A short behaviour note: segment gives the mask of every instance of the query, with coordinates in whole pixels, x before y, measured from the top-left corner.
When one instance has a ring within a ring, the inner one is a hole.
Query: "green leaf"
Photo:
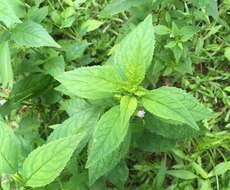
[[[200,121],[206,119],[210,119],[213,115],[213,114],[212,110],[206,107],[197,100],[199,99],[197,99],[190,94],[183,90],[178,88],[172,87],[162,87],[161,89],[165,91],[166,92],[170,93],[182,103],[190,112],[192,116],[195,120],[196,121]]]
[[[8,42],[2,42],[0,45],[0,58],[1,62],[0,67],[0,83],[4,84],[3,85],[3,87],[11,87],[13,84],[13,73],[11,63],[10,52]]]
[[[19,160],[20,156],[20,150],[21,148],[20,143],[18,139],[10,128],[8,128],[2,121],[0,124],[0,167],[0,176],[4,174],[11,174],[15,173],[18,169]]]
[[[206,119],[208,119],[213,116],[213,112],[202,104],[195,98],[190,94],[183,90],[175,87],[162,87],[157,90],[160,90],[162,92],[170,94],[170,96],[180,101],[191,114],[195,121],[200,121]]]
[[[158,117],[166,120],[173,121],[186,124],[191,127],[195,129],[199,129],[198,125],[197,125],[195,120],[192,115],[190,110],[183,104],[179,98],[172,93],[175,91],[169,92],[171,91],[166,88],[158,88],[160,89],[153,90],[149,93],[144,96],[143,95],[142,101],[143,105],[149,112]]]
[[[151,63],[152,58],[154,49],[154,31],[152,23],[152,18],[153,17],[149,16],[141,23],[129,34],[119,43],[112,58],[112,63],[123,79],[124,80],[129,80],[132,84],[137,85],[141,83],[145,77],[145,73],[149,67]]]
[[[20,100],[25,99],[32,96],[33,95],[37,96],[40,92],[47,88],[48,85],[50,81],[50,77],[46,75],[40,74],[34,74],[26,77],[21,80],[17,81],[13,87],[13,88],[10,94],[10,99],[14,99],[16,101]]]
[[[216,0],[192,0],[194,4],[202,8],[205,8],[207,11],[208,15],[214,17],[212,18],[217,19],[219,17],[218,8],[218,1]]]
[[[20,23],[21,23],[20,19],[17,16],[12,6],[8,1],[4,0],[0,0],[0,21],[1,21],[8,27],[10,27],[15,24]]]
[[[170,33],[170,29],[166,26],[162,25],[158,25],[154,27],[154,32],[159,35],[166,35]]]
[[[123,161],[117,165],[113,170],[108,173],[107,178],[109,181],[120,189],[124,189],[124,185],[127,180],[129,176],[129,170],[125,162]]]
[[[8,114],[13,110],[20,106],[21,102],[27,99],[39,96],[40,95],[44,92],[44,89],[48,89],[47,88],[50,83],[50,79],[51,79],[49,76],[41,74],[32,74],[16,82],[13,86],[13,88],[10,94],[9,99],[4,105],[0,107],[0,113],[3,117],[4,116]]]
[[[45,61],[44,66],[45,71],[49,74],[54,77],[59,75],[65,72],[65,62],[63,57],[61,56],[56,56],[58,57],[53,57]]]
[[[181,139],[190,138],[200,134],[200,131],[198,131],[194,129],[187,125],[182,124],[170,123],[168,121],[160,119],[153,115],[149,113],[147,113],[145,117],[145,123],[144,127],[153,133],[155,133],[166,138],[175,139]]]
[[[58,124],[57,128],[52,132],[48,139],[50,141],[65,137],[66,137],[82,133],[83,132],[87,133],[87,136],[91,137],[91,135],[94,130],[94,128],[101,112],[102,111],[99,107],[95,107],[89,104],[88,104],[83,100],[77,102],[81,104],[76,107],[75,108],[77,112],[76,112],[68,119],[61,124]]]
[[[12,31],[12,38],[17,44],[21,46],[32,47],[40,47],[44,46],[51,47],[55,47],[60,48],[60,45],[57,44],[52,37],[51,37],[43,26],[35,22],[29,20],[24,22],[23,23],[16,26]]]
[[[121,98],[120,105],[120,113],[121,123],[125,123],[130,120],[131,117],[134,113],[137,107],[137,99],[134,97],[128,96],[124,96]]]
[[[185,170],[169,170],[165,172],[167,173],[167,174],[172,176],[178,178],[186,180],[194,179],[198,177],[193,173],[189,171]]]
[[[126,97],[126,96],[122,98],[120,106],[116,106],[112,108],[103,115],[97,124],[95,131],[93,135],[92,143],[89,149],[89,153],[88,160],[86,166],[88,168],[98,162],[98,160],[101,160],[114,151],[118,148],[124,139],[127,133],[129,125],[129,121],[133,113],[135,112],[137,104],[137,100],[135,98],[131,97]]]
[[[225,49],[225,53],[224,54],[228,61],[230,61],[230,47],[226,47]]]
[[[33,20],[35,22],[39,23],[43,21],[48,14],[48,6],[45,6],[41,8],[36,7],[32,7],[30,8],[28,13],[27,15],[28,19]]]
[[[135,142],[135,147],[143,151],[154,153],[153,152],[159,153],[162,152],[166,152],[175,147],[176,143],[177,142],[173,139],[166,138],[157,134],[152,133],[145,129],[145,130],[140,131],[139,130],[140,134],[133,138]]]
[[[211,177],[221,175],[227,172],[228,171],[230,171],[230,161],[226,162],[224,162],[220,163],[213,168],[214,169],[209,172],[208,177]]]
[[[99,178],[104,175],[106,174],[114,168],[119,163],[121,159],[125,157],[128,151],[130,139],[130,136],[128,135],[117,149],[110,153],[104,157],[102,157],[95,163],[89,167],[89,183],[92,184]]]
[[[197,172],[195,173],[199,174],[202,178],[207,179],[208,177],[208,176],[207,172],[203,169],[201,165],[200,165],[195,162],[193,162],[192,165],[193,169]]]
[[[64,40],[66,41],[62,41],[61,44],[63,48],[63,49],[65,52],[65,57],[67,61],[71,61],[81,58],[84,54],[84,52],[89,45],[89,43],[85,40],[75,40],[73,41],[69,40]]]
[[[82,137],[78,136],[72,136],[70,137],[64,138],[57,140],[53,141],[38,148],[31,152],[23,164],[22,176],[25,182],[25,185],[28,186],[33,187],[37,187],[44,186],[52,182],[57,177],[58,177],[70,159],[73,153],[80,142]]]
[[[65,73],[58,76],[56,78],[66,89],[75,95],[82,98],[93,99],[101,99],[106,98],[113,97],[115,94],[120,92],[121,87],[120,82],[121,84],[120,78],[114,69],[110,66],[93,66],[91,67],[84,67],[76,69],[72,71],[65,72]]]
[[[89,20],[88,20],[81,25],[80,32],[82,35],[87,34],[85,33],[93,31],[100,27],[103,23],[103,22],[97,20],[91,19]]]
[[[26,7],[23,1],[19,0],[7,0],[8,3],[14,11],[19,18],[24,17],[26,13]]]
[[[143,1],[137,0],[114,0],[110,3],[101,11],[100,16],[103,17],[108,17],[116,14],[127,10],[133,7],[136,7],[141,5],[147,2],[145,1],[147,0],[141,0]]]

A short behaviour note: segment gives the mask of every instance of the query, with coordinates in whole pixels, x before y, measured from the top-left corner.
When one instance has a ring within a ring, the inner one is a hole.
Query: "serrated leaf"
[[[195,98],[192,95],[181,89],[173,87],[162,87],[158,89],[161,91],[170,94],[170,96],[180,101],[186,108],[191,114],[195,121],[200,121],[205,119],[209,119],[212,115],[213,117],[213,112],[202,104]]]
[[[155,43],[154,35],[154,31],[152,23],[152,18],[153,17],[149,16],[141,23],[129,34],[119,43],[112,58],[112,63],[123,79],[123,80],[127,80],[136,85],[140,84],[143,80],[145,76],[145,73],[149,67],[151,63],[152,58],[154,49],[154,41]]]
[[[42,46],[51,47],[55,47],[60,48],[60,47],[48,33],[44,27],[42,25],[32,21],[29,20],[24,22],[23,23],[16,26],[12,31],[12,38],[17,44],[21,46],[32,47],[44,47]]]
[[[121,101],[121,106],[116,106],[112,108],[103,115],[97,124],[95,131],[93,135],[92,143],[89,149],[89,153],[88,160],[86,165],[87,169],[99,161],[103,159],[118,148],[124,139],[127,133],[129,125],[129,121],[136,108],[137,104],[137,100],[132,97],[124,97]]]
[[[124,158],[128,151],[129,146],[130,136],[128,135],[118,148],[106,156],[105,157],[101,157],[97,162],[89,167],[89,183],[92,184],[98,179],[102,176],[106,174],[111,170],[119,163],[122,158]]]
[[[2,121],[0,124],[0,167],[0,176],[3,174],[11,174],[15,173],[18,169],[19,160],[20,154],[20,150],[21,148],[20,143],[18,139],[10,128],[8,128]]]
[[[63,57],[61,56],[56,56],[58,57],[53,57],[45,61],[44,66],[45,71],[49,74],[54,77],[59,75],[63,73],[64,73],[65,69],[65,62]]]
[[[21,23],[20,19],[17,16],[13,8],[9,2],[5,0],[0,0],[0,21],[4,23],[7,27],[11,27],[12,25],[17,23]]]
[[[137,107],[137,99],[134,97],[128,96],[124,96],[121,98],[120,105],[120,113],[121,123],[125,123],[130,120],[131,117],[135,111]]]
[[[82,110],[78,110],[78,112],[76,112],[68,119],[61,124],[58,125],[48,138],[49,141],[52,141],[57,139],[74,135],[79,134],[83,132],[87,134],[88,138],[89,136],[90,138],[93,131],[97,121],[101,112],[101,110],[99,107],[89,106],[85,103],[85,106],[81,106]],[[76,109],[77,111],[77,106]]]
[[[72,115],[80,114],[86,110],[93,109],[91,110],[95,109],[92,104],[88,102],[83,99],[75,98],[71,99],[69,99],[62,102],[61,105],[61,110],[63,110],[67,112],[69,116],[74,116]]]
[[[65,73],[58,76],[56,78],[66,89],[75,95],[82,98],[93,99],[100,99],[112,97],[117,93],[120,92],[121,86],[120,82],[121,84],[120,78],[114,69],[110,66],[94,66],[90,67],[84,67],[76,69],[72,71],[65,72]]]
[[[179,98],[175,97],[175,95],[168,90],[165,90],[165,88],[158,88],[160,89],[153,90],[149,93],[144,96],[143,95],[142,101],[143,105],[149,112],[158,117],[167,120],[183,123],[195,129],[199,129],[199,128],[189,109],[184,105]]]
[[[137,135],[133,137],[134,142],[134,146],[142,151],[151,152],[151,153],[156,152],[156,153],[169,151],[171,149],[176,145],[176,140],[174,139],[167,138],[163,136],[153,133],[152,133],[147,130],[143,128],[137,132],[139,132],[139,134],[135,134]]]
[[[44,186],[52,182],[55,178],[59,176],[62,170],[63,170],[67,163],[70,159],[74,151],[80,142],[81,141],[81,137],[80,135],[78,136],[73,136],[53,141],[38,148],[31,152],[23,164],[23,168],[21,174],[25,182],[25,185],[31,187],[37,187]]]
[[[194,129],[187,125],[172,123],[173,122],[169,123],[168,121],[160,119],[153,115],[149,113],[147,113],[145,117],[145,123],[144,127],[153,133],[155,133],[164,137],[172,139],[184,139],[193,137],[201,133],[198,131]]]
[[[4,84],[3,85],[3,87],[11,87],[13,84],[13,73],[11,63],[10,52],[8,42],[2,42],[0,45],[0,62],[1,60],[0,69],[0,83]]]

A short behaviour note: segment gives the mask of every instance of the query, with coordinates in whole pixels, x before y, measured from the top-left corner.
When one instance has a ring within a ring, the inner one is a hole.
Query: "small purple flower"
[[[144,118],[145,114],[145,113],[144,109],[142,109],[137,112],[137,117],[142,118]]]

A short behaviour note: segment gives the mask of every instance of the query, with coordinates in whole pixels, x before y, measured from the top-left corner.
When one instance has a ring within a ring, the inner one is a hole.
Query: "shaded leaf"
[[[51,47],[55,47],[60,48],[60,45],[57,44],[52,37],[51,37],[43,26],[35,22],[29,20],[24,22],[23,23],[18,25],[13,29],[12,34],[12,38],[17,44],[21,46],[34,47],[40,47],[44,46]]]

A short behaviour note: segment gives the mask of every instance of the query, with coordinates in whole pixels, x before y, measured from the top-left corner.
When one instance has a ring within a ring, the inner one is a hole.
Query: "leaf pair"
[[[68,90],[77,96],[82,98],[93,99],[97,99],[110,98],[117,94],[121,94],[124,90],[128,88],[130,90],[135,86],[139,85],[143,80],[146,72],[150,65],[153,54],[154,46],[154,33],[152,24],[152,20],[151,16],[149,16],[140,24],[125,38],[122,41],[116,48],[115,52],[111,59],[113,65],[98,66],[79,68],[72,71],[67,72],[55,78]]]

